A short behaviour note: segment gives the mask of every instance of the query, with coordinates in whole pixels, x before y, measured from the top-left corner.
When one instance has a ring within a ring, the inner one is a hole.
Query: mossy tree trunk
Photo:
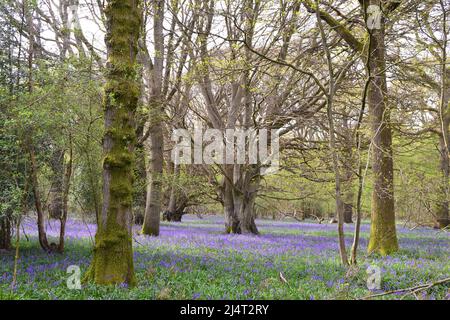
[[[142,233],[146,235],[158,236],[160,227],[160,219],[162,204],[162,185],[163,161],[164,163],[163,152],[164,140],[162,123],[164,114],[162,91],[163,64],[164,62],[164,38],[163,31],[164,9],[164,0],[153,1],[154,11],[154,31],[155,55],[151,79],[150,115],[148,123],[150,134],[150,139],[145,144],[147,154],[150,158],[147,164],[147,184],[148,184],[145,214]]]
[[[96,234],[93,260],[85,279],[103,285],[125,283],[132,286],[135,282],[132,247],[132,196],[134,156],[133,152],[136,140],[134,117],[139,95],[139,85],[136,79],[136,62],[137,46],[141,21],[140,7],[137,0],[110,0],[105,8],[106,22],[106,40],[108,58],[106,76],[104,107],[105,117],[105,130],[103,140],[103,205]]]
[[[372,197],[370,242],[369,240],[368,253],[377,252],[383,255],[389,254],[398,250],[398,243],[396,233],[394,200],[392,135],[390,127],[390,115],[387,98],[386,64],[385,57],[385,27],[384,18],[382,15],[381,19],[380,28],[375,28],[369,30],[369,34],[372,50],[368,54],[370,73],[371,78],[368,93],[369,118],[372,134],[372,163],[374,186]],[[372,0],[370,1],[364,1],[364,10],[367,12],[368,5],[375,5],[381,8],[382,3],[378,0]]]

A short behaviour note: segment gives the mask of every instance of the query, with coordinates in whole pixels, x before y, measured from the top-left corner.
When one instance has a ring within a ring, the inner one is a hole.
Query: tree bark
[[[135,151],[136,159],[135,176],[137,177],[134,182],[134,190],[133,209],[134,223],[138,225],[142,225],[144,220],[145,208],[146,202],[147,192],[146,188],[140,187],[143,185],[143,181],[146,181],[147,177],[146,160],[146,150],[142,144],[136,147]],[[137,131],[138,138],[140,136],[139,131]]]
[[[440,197],[436,214],[436,226],[439,228],[445,228],[450,224],[449,209],[449,181],[450,161],[449,157],[450,147],[449,137],[450,114],[450,69],[447,65],[447,46],[448,42],[447,25],[447,15],[443,0],[440,3],[443,15],[443,39],[441,47],[442,57],[440,84],[440,102],[439,111],[441,128],[440,143],[440,165],[442,180],[440,186]]]
[[[173,175],[171,183],[169,199],[167,210],[168,211],[172,213],[176,212],[177,204],[177,184],[179,172],[179,165],[174,163],[173,164]]]
[[[258,167],[254,165],[247,166],[235,165],[234,168],[234,177],[235,185],[233,189],[233,195],[234,217],[237,217],[238,222],[237,233],[246,234],[259,234],[255,221],[254,212],[254,206],[260,182],[260,176]],[[245,172],[241,171],[245,168]]]
[[[41,248],[45,251],[48,252],[52,251],[47,238],[45,226],[45,221],[44,212],[42,206],[37,175],[37,166],[35,154],[34,149],[30,142],[28,140],[27,145],[30,157],[30,164],[31,176],[33,192],[34,199],[37,215],[38,237]]]
[[[355,158],[354,160],[355,155],[353,151],[353,146],[354,146],[351,128],[349,126],[349,116],[345,113],[343,120],[344,139],[343,154],[342,156],[344,161],[343,166],[342,188],[343,198],[342,196],[343,204],[343,219],[344,223],[353,223],[354,192],[353,187],[354,178]]]
[[[450,165],[448,142],[444,138],[445,135],[448,141],[449,133],[450,115],[446,114],[442,122],[443,133],[439,137],[440,168],[441,176],[441,181],[438,190],[438,198],[436,206],[436,210],[435,214],[436,218],[436,228],[443,228],[447,227],[450,223],[449,214],[449,187]]]
[[[160,216],[162,205],[162,185],[163,155],[163,142],[162,126],[156,123],[150,130],[150,141],[145,142],[146,153],[150,155],[150,163],[146,162],[147,184],[147,192],[145,213],[142,231],[143,234],[147,235],[158,236],[159,234],[160,220]]]
[[[163,156],[163,151],[164,141],[162,120],[164,115],[162,96],[162,80],[164,56],[164,42],[163,31],[164,9],[164,1],[159,0],[153,2],[154,6],[154,32],[155,56],[151,79],[150,115],[148,123],[150,134],[150,141],[147,140],[145,144],[146,151],[151,157],[147,166],[147,192],[146,207],[142,233],[146,235],[158,236],[160,227],[160,217],[162,205],[162,190]]]
[[[377,252],[385,256],[398,250],[398,243],[396,233],[394,198],[394,186],[392,140],[392,135],[390,127],[390,113],[387,98],[386,64],[385,57],[385,28],[384,19],[382,16],[379,30],[376,28],[369,30],[369,35],[373,50],[368,55],[371,79],[368,91],[369,118],[372,134],[372,165],[374,186],[372,197],[371,224],[370,239],[368,249],[368,253]],[[372,0],[370,1],[364,1],[364,9],[366,13],[368,5],[376,5],[381,8],[382,4],[380,0]]]
[[[62,203],[62,210],[60,218],[59,217],[60,223],[60,230],[58,250],[59,254],[63,252],[65,247],[65,237],[66,225],[68,214],[68,200],[70,187],[70,183],[72,175],[73,167],[73,156],[72,137],[69,133],[69,152],[68,156],[69,156],[68,162],[65,167],[64,180],[63,178]]]
[[[60,219],[62,215],[63,205],[63,185],[64,151],[59,148],[60,147],[55,146],[56,150],[53,151],[52,156],[51,162],[52,178],[52,182],[51,187],[49,193],[49,202],[48,207],[49,217],[52,219]]]
[[[131,286],[135,284],[132,245],[132,195],[134,156],[133,152],[136,141],[136,136],[134,118],[139,96],[139,85],[135,78],[137,46],[139,36],[141,20],[141,10],[136,0],[110,0],[105,8],[106,24],[106,40],[108,57],[106,76],[104,107],[105,113],[105,131],[103,139],[103,205],[96,234],[93,260],[84,280],[95,282],[100,285],[119,284],[125,283]]]
[[[8,250],[11,249],[11,222],[10,215],[6,214],[0,217],[0,249],[4,250]]]
[[[224,165],[224,171],[225,169],[223,184],[223,195],[222,193],[225,221],[225,232],[228,233],[235,233],[233,234],[239,233],[239,221],[235,213],[234,203],[233,196],[233,165],[227,164],[229,165]]]
[[[349,224],[353,223],[353,210],[354,194],[352,188],[352,180],[344,180],[343,183],[343,195],[342,199],[343,203],[343,222]],[[344,179],[348,179],[348,176],[345,176]]]

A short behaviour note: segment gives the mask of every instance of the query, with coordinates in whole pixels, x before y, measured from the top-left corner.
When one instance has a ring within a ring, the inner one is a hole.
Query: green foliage
[[[92,61],[73,58],[63,63],[59,62],[37,61],[37,66],[34,71],[34,84],[32,92],[23,90],[12,93],[3,88],[4,95],[0,96],[1,115],[0,122],[0,146],[2,150],[1,167],[6,172],[16,175],[22,175],[21,183],[14,183],[14,188],[2,188],[5,193],[2,203],[3,207],[8,205],[16,211],[21,210],[18,192],[23,189],[24,181],[28,176],[28,147],[32,146],[35,151],[38,163],[39,179],[42,194],[46,196],[51,185],[51,163],[53,153],[57,150],[63,150],[67,154],[69,146],[72,145],[74,157],[74,197],[71,197],[71,204],[75,207],[81,207],[90,212],[96,211],[94,203],[99,203],[100,167],[101,152],[100,145],[101,124],[99,80],[92,71]]]

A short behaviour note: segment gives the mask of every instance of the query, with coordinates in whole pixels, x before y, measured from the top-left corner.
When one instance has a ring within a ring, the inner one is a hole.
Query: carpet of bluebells
[[[11,287],[14,259],[14,252],[0,252],[0,299],[356,299],[380,292],[410,287],[450,277],[450,233],[426,228],[417,228],[413,230],[398,226],[400,252],[388,257],[367,256],[365,252],[370,225],[363,224],[358,267],[347,270],[340,265],[337,244],[336,225],[263,220],[256,221],[262,235],[256,236],[223,234],[223,219],[216,216],[205,216],[201,219],[193,215],[183,216],[183,223],[162,223],[160,237],[148,237],[139,235],[137,225],[134,230],[134,259],[138,286],[129,289],[124,285],[113,287],[102,287],[84,283],[80,290],[67,288],[68,266],[77,265],[85,272],[91,260],[95,225],[78,220],[69,220],[67,224],[66,250],[64,254],[46,254],[39,248],[35,221],[31,218],[25,219],[20,246],[20,255],[16,287]],[[378,266],[381,271],[381,289],[372,291],[367,288],[367,266]],[[449,299],[450,284],[445,284],[421,293],[420,297],[426,299]],[[47,232],[51,241],[58,233],[58,223],[52,222],[47,225]],[[347,237],[347,245],[351,246],[353,225],[347,225],[345,229]],[[382,299],[398,299],[415,297],[392,294]]]

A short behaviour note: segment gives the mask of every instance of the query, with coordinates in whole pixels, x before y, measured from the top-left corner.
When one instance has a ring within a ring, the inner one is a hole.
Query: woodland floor
[[[34,219],[26,218],[21,242],[17,286],[11,290],[12,273],[14,262],[14,253],[0,253],[0,299],[354,299],[379,292],[409,287],[449,277],[450,273],[450,234],[427,228],[417,228],[413,231],[398,225],[400,252],[389,257],[366,256],[366,250],[369,226],[363,223],[361,245],[359,256],[359,268],[347,273],[339,262],[336,235],[336,225],[262,220],[257,221],[261,236],[223,235],[223,219],[215,216],[206,216],[202,219],[189,215],[183,217],[183,223],[162,223],[161,237],[145,237],[137,234],[139,228],[135,227],[134,244],[134,259],[138,284],[135,288],[117,287],[99,287],[91,284],[83,285],[81,290],[71,290],[67,288],[67,266],[78,265],[84,273],[91,259],[92,240],[95,234],[95,225],[76,220],[69,220],[67,226],[66,252],[62,255],[58,254],[47,255],[39,247]],[[375,265],[381,268],[381,291],[368,291],[366,282],[368,277],[366,270],[369,265]],[[450,299],[450,284],[433,287],[421,297],[431,299]],[[57,235],[58,229],[56,223],[51,222],[47,227],[50,238]],[[351,245],[353,225],[346,225],[347,245]],[[412,298],[394,294],[383,298],[388,299]],[[287,282],[281,280],[280,273]]]

